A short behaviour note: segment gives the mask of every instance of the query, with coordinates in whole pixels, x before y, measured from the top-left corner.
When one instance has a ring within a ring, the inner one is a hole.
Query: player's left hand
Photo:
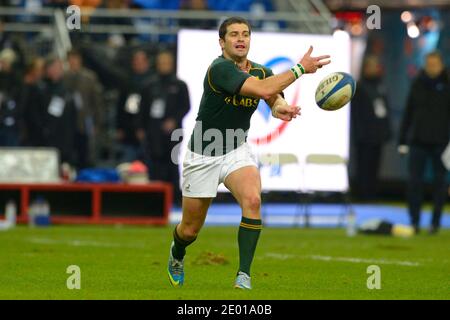
[[[279,104],[273,107],[272,110],[272,115],[276,118],[286,121],[290,121],[295,118],[301,114],[299,106],[293,106],[286,104]]]

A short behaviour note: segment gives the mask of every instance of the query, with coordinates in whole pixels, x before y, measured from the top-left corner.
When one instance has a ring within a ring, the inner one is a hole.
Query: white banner
[[[268,153],[291,153],[297,155],[298,163],[284,166],[260,166],[263,190],[347,190],[348,184],[346,165],[330,165],[324,166],[306,165],[306,157],[310,154],[334,154],[349,159],[349,104],[338,111],[324,111],[317,106],[314,98],[316,88],[321,79],[330,73],[340,71],[350,73],[350,39],[344,32],[335,36],[327,35],[317,35],[266,33],[253,32],[252,36],[249,60],[271,67],[275,74],[283,72],[299,61],[311,44],[314,48],[312,55],[317,56],[327,54],[331,55],[331,64],[320,69],[314,74],[304,75],[283,92],[288,103],[301,106],[301,116],[287,123],[272,117],[268,105],[262,100],[252,118],[248,141],[256,156]],[[203,91],[203,81],[209,65],[221,53],[217,31],[181,30],[178,35],[178,76],[188,84],[191,101],[191,110],[184,119],[183,124],[186,137],[181,148],[181,158],[185,154],[186,146],[193,129]],[[221,185],[220,191],[227,190]]]

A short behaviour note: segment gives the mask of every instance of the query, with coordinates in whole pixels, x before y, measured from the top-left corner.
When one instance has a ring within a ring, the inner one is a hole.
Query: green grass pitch
[[[180,289],[171,287],[167,278],[166,264],[173,227],[59,226],[37,229],[21,226],[12,230],[0,232],[0,299],[238,299],[275,299],[450,299],[450,230],[442,230],[437,236],[430,236],[424,233],[409,239],[378,236],[359,236],[347,238],[343,229],[304,229],[267,227],[263,229],[252,268],[253,291],[243,292],[232,288],[238,262],[237,227],[204,227],[197,241],[188,250],[185,266],[185,286]],[[65,284],[69,276],[66,268],[71,265],[78,265],[81,271],[81,290],[69,290]],[[366,272],[369,265],[379,265],[381,275],[381,289],[367,289],[367,280],[371,275]]]

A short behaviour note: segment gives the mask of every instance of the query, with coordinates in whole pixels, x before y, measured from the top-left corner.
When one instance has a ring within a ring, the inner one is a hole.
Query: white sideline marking
[[[144,245],[127,245],[115,243],[107,243],[94,241],[78,240],[57,240],[45,238],[30,238],[29,241],[33,243],[40,244],[60,244],[78,247],[86,246],[89,247],[103,247],[116,248],[120,247],[137,248],[144,248]]]
[[[416,267],[422,265],[417,262],[407,261],[403,261],[380,259],[370,259],[350,257],[337,257],[317,255],[301,256],[289,254],[272,253],[270,252],[257,259],[271,258],[279,260],[284,260],[296,258],[301,258],[314,260],[327,261],[334,261],[356,263],[379,264],[386,264]]]
[[[289,254],[270,253],[268,253],[264,256],[267,257],[282,260],[286,260],[291,258],[295,258],[295,255]]]
[[[336,261],[356,263],[385,264],[399,265],[406,266],[414,266],[416,267],[421,265],[417,262],[405,261],[388,260],[382,259],[367,259],[363,258],[345,257],[335,257],[329,256],[313,255],[311,256],[305,256],[313,260],[330,261]]]

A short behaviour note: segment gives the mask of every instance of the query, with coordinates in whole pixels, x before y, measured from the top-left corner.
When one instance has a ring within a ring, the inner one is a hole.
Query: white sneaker
[[[239,271],[236,279],[235,282],[234,288],[241,289],[251,290],[252,289],[251,284],[251,277],[245,273],[241,271]]]

